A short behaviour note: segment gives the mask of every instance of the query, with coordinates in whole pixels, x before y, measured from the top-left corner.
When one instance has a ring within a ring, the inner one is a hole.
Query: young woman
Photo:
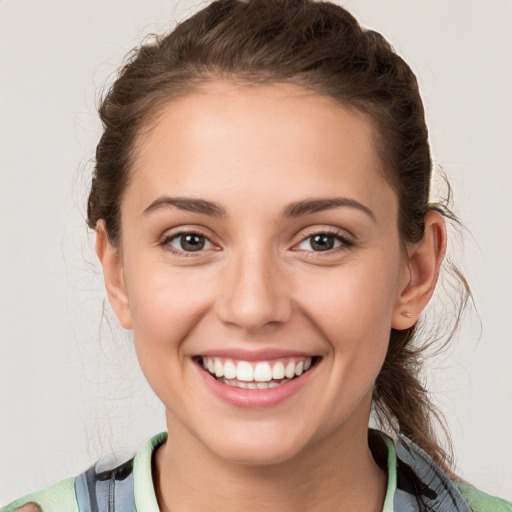
[[[104,130],[97,148],[96,163],[88,205],[88,225],[96,231],[96,248],[103,270],[109,301],[122,327],[132,330],[138,358],[149,384],[165,406],[167,431],[148,442],[132,460],[113,468],[101,464],[78,476],[12,503],[2,511],[215,511],[264,510],[295,511],[511,511],[512,504],[486,495],[457,477],[435,435],[432,405],[420,379],[422,346],[430,341],[416,337],[418,319],[434,292],[446,246],[444,208],[430,203],[431,160],[422,104],[414,74],[379,33],[363,30],[348,12],[334,4],[300,0],[217,0],[179,26],[170,34],[142,47],[125,66],[99,108]],[[372,409],[382,430],[367,429]]]

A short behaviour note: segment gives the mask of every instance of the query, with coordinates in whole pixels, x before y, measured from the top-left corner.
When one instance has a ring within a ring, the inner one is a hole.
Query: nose
[[[286,278],[280,270],[274,257],[254,250],[233,257],[222,283],[221,292],[217,301],[217,314],[221,321],[228,325],[235,326],[247,332],[256,332],[283,324],[290,318],[292,307],[289,285],[287,286]]]

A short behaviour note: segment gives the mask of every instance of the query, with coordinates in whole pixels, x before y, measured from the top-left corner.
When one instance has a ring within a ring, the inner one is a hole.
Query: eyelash
[[[194,257],[198,253],[204,252],[202,249],[198,251],[194,251],[176,250],[169,244],[173,241],[183,236],[189,235],[193,235],[198,236],[204,239],[205,241],[215,247],[215,244],[211,241],[209,237],[199,231],[193,230],[188,231],[182,231],[169,235],[164,238],[160,244],[162,246],[171,253],[175,255],[189,257]]]
[[[330,255],[350,248],[355,245],[354,241],[341,234],[337,231],[327,229],[323,230],[315,231],[305,237],[297,244],[294,247],[298,246],[310,239],[316,236],[322,236],[333,237],[336,241],[340,242],[340,245],[324,251],[302,250],[304,253],[312,253],[307,256],[310,257],[317,257],[321,255]],[[198,231],[189,230],[191,231],[181,231],[167,236],[161,241],[160,245],[170,252],[175,255],[187,257],[194,257],[200,253],[204,252],[203,248],[197,251],[176,250],[169,244],[173,241],[185,235],[193,235],[201,237],[208,243],[215,247],[215,244],[204,234]],[[291,249],[295,251],[302,251],[300,249]]]
[[[337,241],[341,243],[338,246],[324,251],[319,251],[307,250],[303,252],[308,253],[308,257],[319,257],[323,255],[331,255],[349,249],[355,245],[354,241],[346,236],[341,234],[339,231],[327,229],[312,232],[302,239],[295,247],[302,244],[308,240],[312,240],[316,236],[325,236],[334,238],[336,242]],[[293,249],[299,251],[302,249]]]

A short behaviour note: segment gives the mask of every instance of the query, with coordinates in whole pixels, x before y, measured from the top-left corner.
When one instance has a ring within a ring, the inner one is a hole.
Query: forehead
[[[365,114],[339,105],[307,89],[291,84],[254,85],[217,81],[203,86],[199,90],[169,103],[161,110],[139,139],[133,165],[132,193],[143,203],[161,194],[197,196],[207,198],[212,194],[221,200],[223,195],[229,198],[229,191],[245,194],[246,199],[271,198],[276,187],[280,187],[279,199],[293,201],[304,197],[334,195],[350,195],[371,207],[383,199],[393,202],[395,195],[383,177],[382,165],[376,149],[373,124]]]

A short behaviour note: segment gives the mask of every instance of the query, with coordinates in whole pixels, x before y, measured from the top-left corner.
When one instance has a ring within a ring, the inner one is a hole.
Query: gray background
[[[95,144],[101,131],[94,107],[105,81],[115,72],[124,54],[148,32],[164,30],[172,19],[180,19],[195,11],[199,2],[141,0],[103,1],[3,0],[0,7],[0,504],[83,470],[101,454],[132,452],[147,438],[164,428],[163,411],[140,375],[127,333],[120,332],[108,311],[102,321],[104,294],[100,272],[92,250],[94,240],[84,227],[84,207]],[[483,326],[482,335],[475,314],[469,317],[451,348],[430,363],[429,382],[449,423],[461,475],[488,492],[512,498],[512,264],[512,198],[512,105],[512,2],[507,0],[352,0],[344,3],[366,26],[383,32],[417,72],[426,106],[434,159],[445,168],[455,189],[457,209],[473,236],[467,237],[463,256],[457,243],[453,253],[470,279]]]

